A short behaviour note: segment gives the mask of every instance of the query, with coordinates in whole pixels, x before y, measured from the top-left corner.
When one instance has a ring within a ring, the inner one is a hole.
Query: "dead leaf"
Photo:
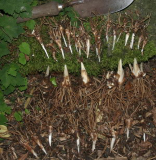
[[[9,135],[8,130],[6,126],[2,125],[0,125],[0,137],[2,138],[6,138],[10,137],[10,133]]]
[[[155,127],[156,125],[156,107],[155,108],[154,107],[152,111],[153,115],[153,120]]]
[[[21,157],[17,160],[25,160],[28,156],[28,152],[25,154],[21,155]]]
[[[25,103],[24,106],[25,110],[29,104],[31,100],[31,97],[28,97],[28,98]],[[32,96],[35,89],[36,88],[32,88],[31,92],[30,93],[31,96]]]
[[[143,142],[138,145],[143,149],[143,150],[148,149],[152,147],[152,143],[151,143],[148,141],[144,142]]]
[[[4,154],[3,153],[3,148],[0,148],[0,155]]]

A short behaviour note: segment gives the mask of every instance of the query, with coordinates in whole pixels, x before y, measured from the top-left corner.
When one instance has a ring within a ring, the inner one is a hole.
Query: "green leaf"
[[[30,20],[26,22],[26,26],[31,30],[33,30],[35,26],[36,22],[34,20]]]
[[[13,75],[11,76],[16,76],[17,72],[16,70],[17,68],[15,67],[11,67],[8,72],[8,74]]]
[[[18,121],[22,121],[22,113],[19,111],[14,113],[14,117],[16,120],[16,121],[20,122]]]
[[[2,114],[0,114],[0,125],[6,125],[7,121],[7,118]]]
[[[17,88],[21,91],[23,91],[27,89],[27,85],[23,86],[21,86]]]
[[[17,86],[23,86],[27,85],[27,79],[22,77],[20,73],[17,73],[16,79],[17,83]]]
[[[6,95],[9,95],[11,93],[15,90],[15,87],[11,85],[9,85],[4,91],[5,96]]]
[[[21,45],[19,45],[19,50],[23,53],[29,55],[30,53],[30,45],[28,43],[24,42],[23,41]]]
[[[0,58],[4,56],[5,55],[9,54],[8,46],[7,43],[6,43],[2,41],[0,44]]]
[[[24,54],[22,53],[20,53],[19,56],[19,63],[22,63],[20,64],[25,65],[26,63],[26,59]]]
[[[3,99],[3,93],[0,89],[0,101],[4,100]]]
[[[38,0],[34,0],[31,5],[31,6],[35,7],[33,6],[37,6],[38,2]]]
[[[56,87],[57,85],[55,76],[54,78],[53,76],[50,80],[52,84]]]
[[[11,107],[7,106],[2,99],[1,101],[0,99],[0,112],[10,114],[11,112]]]
[[[4,15],[5,16],[0,17],[0,26],[2,31],[0,32],[0,36],[3,37],[4,40],[10,42],[10,40],[14,39],[12,38],[17,38],[19,34],[23,33],[24,31],[20,25],[16,23],[16,19],[15,18]]]
[[[0,77],[2,84],[6,89],[10,84],[10,80],[9,76],[7,72],[4,72],[3,76]]]
[[[25,109],[25,113],[28,114],[30,114],[30,111],[27,109]]]

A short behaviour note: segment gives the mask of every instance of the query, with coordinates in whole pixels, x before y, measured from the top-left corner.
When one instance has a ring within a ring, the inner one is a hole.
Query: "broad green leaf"
[[[4,56],[5,55],[9,54],[8,46],[7,43],[6,43],[2,41],[0,44],[0,58]]]
[[[17,73],[16,79],[17,83],[17,86],[23,86],[27,85],[27,79],[22,77],[20,73]]]
[[[13,38],[17,38],[19,34],[20,34],[24,31],[20,25],[16,23],[16,19],[15,18],[4,15],[3,17],[0,17],[0,23],[1,29],[4,33],[2,34],[5,35],[4,38],[5,38],[6,35],[11,41]],[[9,39],[5,39],[3,39],[6,41]]]
[[[2,114],[0,114],[0,125],[6,125],[7,121],[7,118]]]
[[[16,76],[17,72],[16,69],[18,68],[12,67],[11,67],[8,72],[8,74],[13,75],[11,76]]]
[[[10,80],[9,76],[7,72],[4,72],[3,76],[0,77],[2,84],[6,89],[10,84]]]
[[[0,101],[4,100],[3,99],[3,93],[0,89]]]
[[[33,30],[35,26],[36,22],[34,20],[30,20],[26,22],[26,26],[31,30]]]
[[[26,63],[26,59],[24,53],[20,53],[19,56],[19,63],[21,63],[23,65],[27,64]]]
[[[17,121],[22,121],[22,113],[19,111],[14,113],[14,117],[16,120]]]
[[[23,41],[21,45],[19,45],[19,50],[23,53],[29,55],[30,53],[30,45],[28,43],[24,42]]]
[[[9,95],[11,93],[15,90],[15,87],[11,85],[9,85],[4,91],[5,96],[6,95]]]
[[[53,85],[56,86],[57,86],[56,79],[55,77],[52,77],[50,80]]]
[[[1,7],[5,12],[9,14],[13,14],[13,13],[15,9],[15,4],[11,1],[13,0],[5,0],[4,2],[3,0],[3,5]]]

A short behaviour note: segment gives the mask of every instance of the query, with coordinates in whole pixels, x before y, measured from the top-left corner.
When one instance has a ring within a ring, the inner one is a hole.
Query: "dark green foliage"
[[[18,89],[21,91],[25,90],[27,87],[27,79],[22,77],[22,76],[19,71],[20,69],[18,65],[18,63],[14,63],[11,59],[12,54],[12,50],[11,49],[11,54],[9,55],[10,52],[8,48],[9,44],[10,43],[22,33],[24,33],[24,30],[22,25],[16,23],[18,17],[23,17],[21,18],[30,17],[31,15],[32,5],[34,6],[33,0],[14,0],[16,1],[8,0],[0,0],[0,124],[5,124],[6,121],[5,114],[10,114],[11,112],[11,107],[8,107],[4,102],[4,96],[2,95],[7,95],[13,92],[14,90]],[[29,44],[23,43],[19,46],[21,53],[19,57],[21,63],[25,64],[26,63],[22,60],[24,59],[24,54],[30,55],[30,49],[28,45]],[[2,60],[3,58],[7,60],[4,64]],[[33,27],[31,24],[30,29]]]
[[[21,90],[21,91],[25,89],[26,89],[27,85],[27,80],[21,76],[21,74],[19,72],[19,68],[17,64],[8,64],[4,66],[2,70],[0,70],[0,78],[1,90],[3,90],[4,94],[7,95],[11,93],[17,88]]]

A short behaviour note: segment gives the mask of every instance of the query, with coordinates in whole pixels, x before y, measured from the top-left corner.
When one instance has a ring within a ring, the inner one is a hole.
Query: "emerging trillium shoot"
[[[130,136],[129,132],[132,125],[132,120],[133,119],[129,118],[125,120],[126,130],[127,139],[129,139],[129,134]]]
[[[112,49],[113,51],[116,43],[116,38],[117,38],[116,34],[116,30],[114,28],[113,33],[113,42]]]
[[[34,151],[28,143],[29,142],[26,142],[22,140],[20,142],[24,147],[26,149],[30,152],[38,159],[37,153]]]
[[[51,147],[52,139],[52,126],[49,126],[49,137],[48,138],[50,147]]]
[[[118,69],[116,77],[117,81],[118,79],[118,84],[121,85],[124,81],[124,71],[122,67],[122,61],[121,58],[118,64]]]
[[[83,83],[86,85],[90,82],[90,80],[87,73],[83,63],[81,61],[81,75]]]
[[[133,49],[133,46],[135,37],[135,33],[132,33],[132,35],[130,45],[130,49]]]
[[[78,153],[80,153],[80,138],[78,132],[77,134],[77,141],[76,139],[77,149]]]
[[[135,78],[139,78],[139,77],[147,75],[143,72],[143,65],[141,62],[140,67],[140,69],[136,58],[134,58],[133,68],[130,63],[129,66],[131,70],[131,71]]]
[[[125,38],[125,47],[127,45],[130,34],[127,30],[127,32]]]
[[[33,141],[40,147],[45,154],[47,154],[46,150],[45,149],[40,141],[37,136],[32,136]]]
[[[111,132],[112,136],[112,137],[110,145],[110,152],[112,152],[115,142],[117,134],[117,130],[116,132],[112,126]]]
[[[64,79],[62,83],[62,86],[67,87],[71,85],[70,81],[69,76],[68,70],[66,64],[64,67]]]
[[[88,36],[86,40],[86,51],[87,59],[89,56],[91,44],[90,41],[90,36]]]
[[[91,133],[92,143],[92,151],[93,153],[96,147],[97,138],[97,134],[95,133]]]
[[[50,69],[49,65],[46,70],[45,77],[48,77],[49,75]]]

